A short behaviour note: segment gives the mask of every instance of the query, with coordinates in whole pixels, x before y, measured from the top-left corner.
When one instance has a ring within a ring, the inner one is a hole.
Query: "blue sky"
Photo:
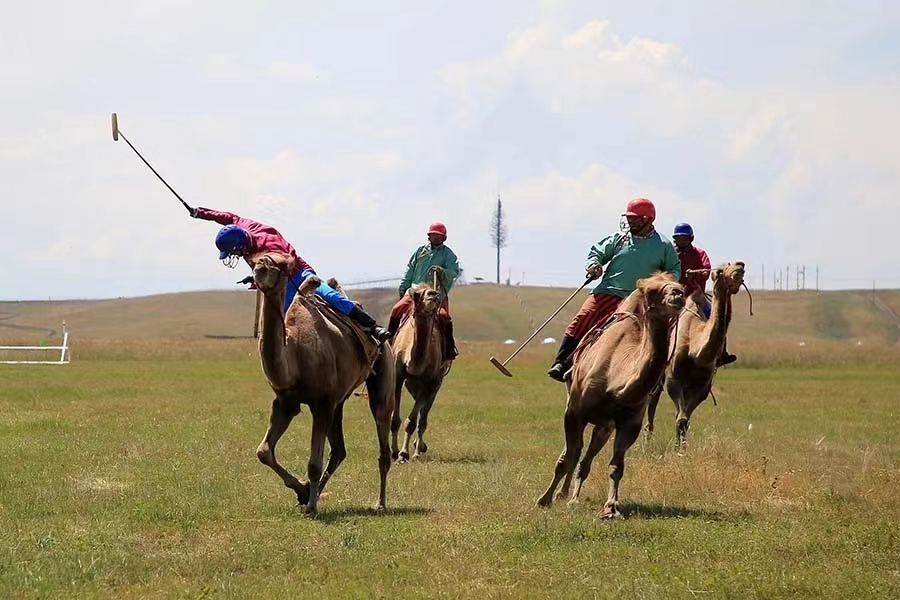
[[[690,220],[714,261],[744,259],[756,284],[764,263],[770,281],[773,265],[820,265],[823,287],[899,286],[898,245],[891,226],[900,219],[900,4],[885,1],[835,2],[794,1],[476,2],[181,2],[123,3],[88,0],[77,4],[39,1],[8,6],[1,27],[0,157],[6,244],[13,254],[0,268],[2,299],[109,297],[232,286],[245,270],[229,271],[215,260],[215,225],[188,219],[179,204],[122,142],[112,142],[108,115],[117,111],[122,130],[183,197],[193,204],[233,211],[275,225],[320,272],[349,281],[398,276],[432,220],[443,220],[468,276],[492,277],[494,256],[487,231],[494,199],[501,192],[508,213],[510,237],[502,271],[531,284],[578,285],[589,244],[614,230],[627,199],[645,195],[658,204],[660,230],[668,234],[677,221]]]

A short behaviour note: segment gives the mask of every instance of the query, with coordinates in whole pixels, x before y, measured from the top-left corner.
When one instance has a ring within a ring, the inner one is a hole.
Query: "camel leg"
[[[399,430],[398,408],[393,404],[397,395],[391,387],[397,380],[392,373],[380,371],[376,374],[372,374],[367,380],[367,388],[369,392],[369,405],[376,425],[379,447],[379,460],[380,488],[379,499],[375,508],[379,511],[386,511],[386,492],[387,478],[391,465],[393,454],[389,441],[389,437],[392,433],[394,449],[396,449],[396,430],[394,426],[395,419]],[[393,357],[387,357],[392,361]]]
[[[313,415],[309,462],[307,468],[309,487],[309,499],[304,511],[308,514],[315,514],[320,491],[320,485],[323,473],[322,468],[325,440],[331,428],[332,410],[329,401],[324,401],[325,408],[315,411],[311,411]]]
[[[404,436],[402,446],[399,455],[398,462],[404,463],[409,461],[410,456],[409,451],[410,439],[412,435],[416,430],[418,423],[417,418],[421,410],[423,403],[418,397],[414,397],[414,404],[408,416],[404,422]]]
[[[423,399],[427,393],[418,379],[413,379],[406,382],[407,388],[413,399],[413,405],[408,416],[404,421],[404,438],[399,455],[398,462],[408,462],[410,457],[409,446],[411,437],[416,430],[418,425],[418,419],[423,406]]]
[[[403,373],[398,369],[395,379],[394,398],[390,423],[391,443],[391,456],[393,460],[398,460],[399,456],[398,436],[402,421],[400,415],[402,394],[405,377]]]
[[[552,481],[543,495],[536,501],[540,507],[549,507],[552,503],[554,493],[559,483],[566,475],[574,470],[583,446],[583,435],[586,424],[580,416],[571,411],[567,410],[564,419],[565,441],[565,447],[556,464]]]
[[[584,482],[587,478],[591,470],[592,463],[596,456],[602,449],[608,440],[614,429],[614,424],[610,422],[608,423],[594,426],[588,448],[578,466],[575,477],[575,483],[569,503],[571,505],[578,503],[580,493]]]
[[[425,454],[428,450],[427,445],[424,440],[424,434],[427,429],[428,423],[428,416],[430,411],[433,406],[438,391],[439,383],[433,391],[429,391],[423,403],[420,411],[417,432],[417,438],[414,457],[418,457]]]
[[[600,517],[606,519],[623,518],[618,509],[619,488],[621,480],[624,474],[624,458],[627,451],[640,435],[642,418],[638,418],[629,422],[616,426],[616,432],[612,459],[609,464],[609,491],[607,500]]]
[[[295,491],[300,505],[305,505],[309,496],[309,486],[307,482],[300,482],[297,478],[278,463],[275,454],[276,445],[290,424],[293,418],[299,411],[299,404],[295,407],[281,398],[277,397],[273,400],[269,426],[262,441],[257,448],[256,453],[259,460],[278,474],[285,486]]]
[[[336,407],[327,436],[330,448],[329,461],[321,478],[319,486],[319,494],[323,491],[328,481],[347,456],[342,423],[344,403],[342,403]]]
[[[662,393],[664,385],[664,379],[661,379],[658,385],[650,392],[647,413],[647,423],[645,427],[647,437],[651,437],[654,431],[654,427],[655,415],[658,403]]]

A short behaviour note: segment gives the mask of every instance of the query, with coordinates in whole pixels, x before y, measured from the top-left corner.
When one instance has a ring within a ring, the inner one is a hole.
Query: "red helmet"
[[[655,207],[651,201],[645,198],[638,198],[630,201],[627,205],[625,215],[628,216],[635,216],[644,217],[654,222],[656,215],[656,211]]]
[[[437,234],[447,237],[447,231],[446,227],[443,223],[439,222],[433,222],[429,227],[428,234]]]

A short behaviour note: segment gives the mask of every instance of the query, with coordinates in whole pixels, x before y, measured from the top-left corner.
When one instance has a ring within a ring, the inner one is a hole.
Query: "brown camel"
[[[406,291],[413,299],[413,313],[399,328],[392,344],[396,362],[394,412],[391,424],[393,455],[400,462],[408,462],[410,438],[417,431],[414,458],[426,454],[428,447],[424,440],[424,434],[428,425],[428,416],[445,376],[449,371],[452,360],[443,360],[443,334],[436,324],[436,315],[441,300],[439,292],[427,283],[420,283]],[[400,424],[401,399],[404,382],[414,401],[413,407],[404,422],[404,437],[402,447],[398,452],[397,440]]]
[[[615,429],[614,449],[609,466],[609,493],[601,517],[606,519],[619,517],[619,485],[624,473],[624,456],[639,435],[649,394],[660,378],[666,363],[669,322],[684,307],[685,299],[682,286],[668,274],[658,273],[637,282],[637,288],[620,305],[616,319],[593,343],[588,336],[582,342],[582,351],[576,357],[571,376],[567,382],[568,398],[564,419],[565,447],[557,462],[551,484],[537,502],[542,507],[550,506],[559,482],[565,477],[559,496],[565,497],[583,447],[583,432],[589,422],[594,428],[588,449],[578,467],[571,503],[576,502],[582,485],[589,473],[592,461]]]
[[[745,266],[742,261],[722,265],[710,272],[713,283],[713,297],[710,317],[706,319],[701,309],[706,300],[701,289],[697,296],[689,299],[679,318],[676,334],[671,341],[670,353],[672,358],[664,373],[666,391],[676,405],[676,446],[681,447],[685,442],[691,416],[695,409],[709,396],[716,371],[716,360],[722,351],[732,315],[732,296],[738,293],[744,280]],[[649,402],[647,430],[649,435],[653,433],[655,413],[663,387],[662,381],[651,395]]]
[[[393,406],[394,362],[393,353],[387,344],[377,345],[376,341],[356,328],[312,294],[321,281],[316,277],[309,277],[303,282],[286,316],[282,314],[282,303],[292,265],[290,256],[270,253],[253,258],[255,286],[263,293],[262,320],[259,347],[262,368],[275,395],[268,429],[257,450],[258,459],[277,473],[287,487],[295,491],[299,503],[310,515],[316,512],[319,495],[346,455],[342,423],[344,402],[365,380],[370,408],[376,424],[379,447],[380,494],[376,509],[385,511],[387,477],[391,461],[389,441],[390,422]],[[276,444],[300,410],[302,404],[308,405],[312,418],[311,447],[307,471],[308,479],[303,483],[278,463],[275,454]],[[330,446],[329,461],[323,473],[322,466],[326,436]]]

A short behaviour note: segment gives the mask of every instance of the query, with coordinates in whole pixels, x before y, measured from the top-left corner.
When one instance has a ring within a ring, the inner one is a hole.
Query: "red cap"
[[[633,216],[646,217],[651,221],[655,220],[656,214],[655,207],[651,201],[645,198],[638,198],[630,201],[627,205],[625,215],[628,216]]]
[[[434,222],[429,226],[428,234],[439,234],[447,238],[447,231],[446,227],[443,223],[439,222]]]

